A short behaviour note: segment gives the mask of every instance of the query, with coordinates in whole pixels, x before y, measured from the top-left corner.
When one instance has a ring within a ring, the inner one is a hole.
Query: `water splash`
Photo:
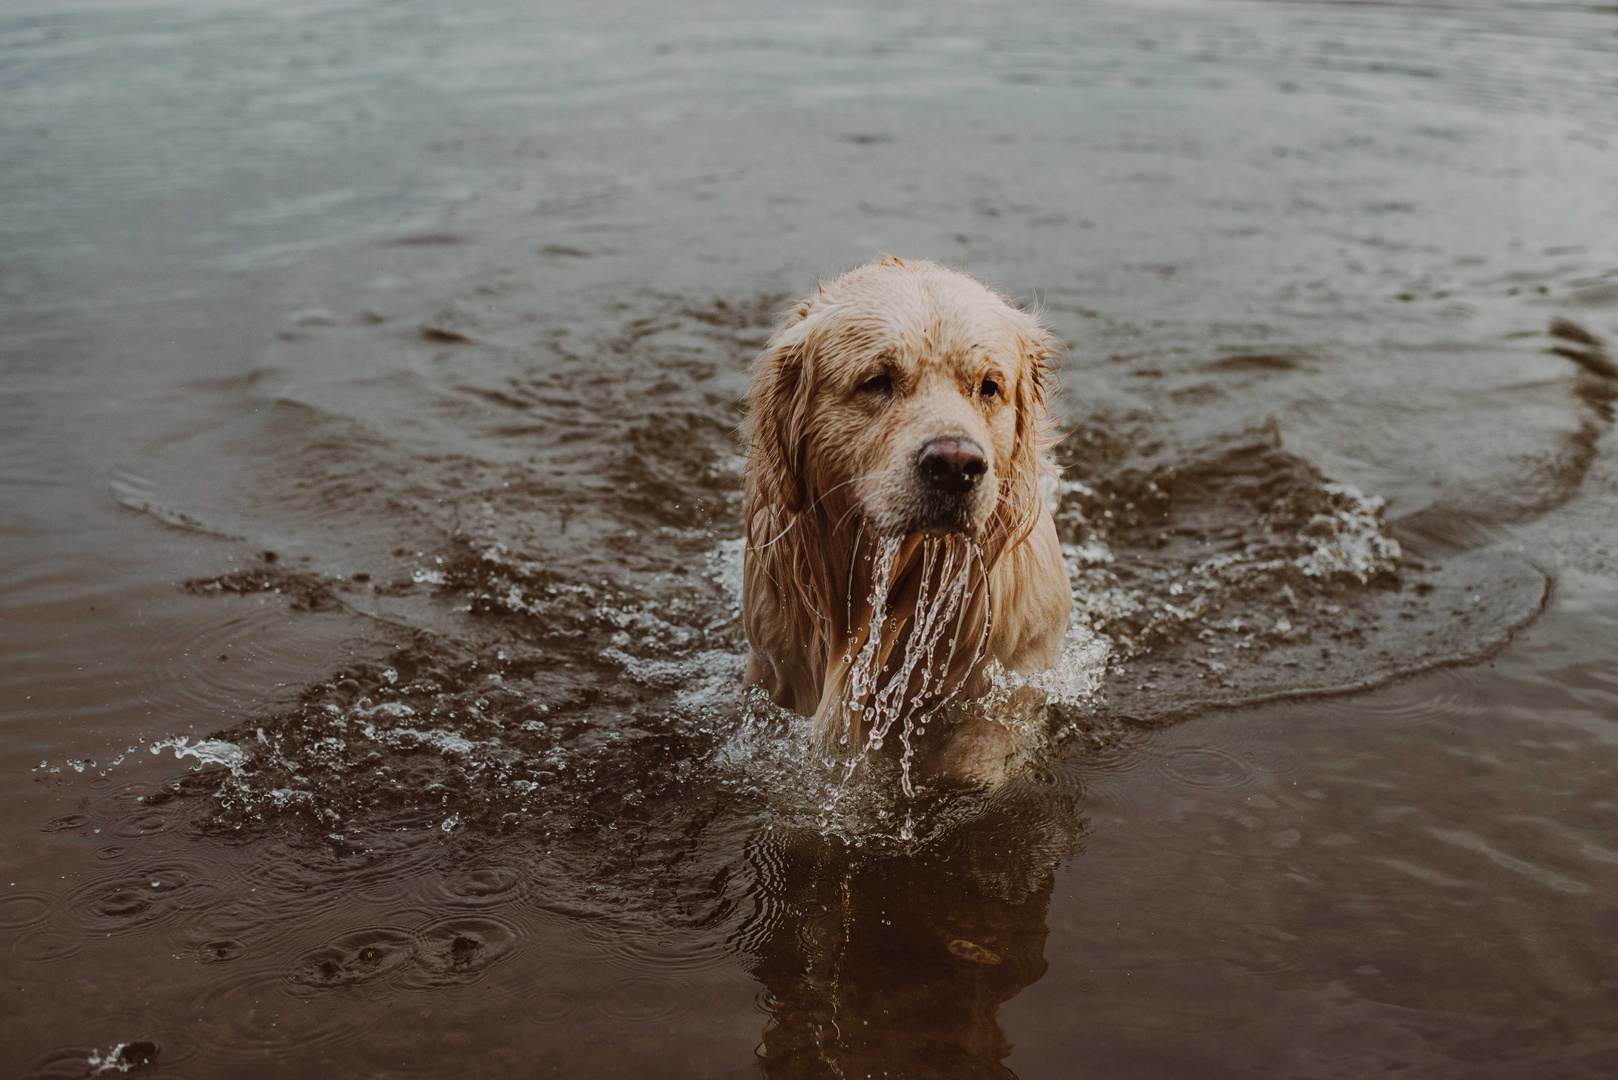
[[[911,540],[899,537],[880,537],[872,561],[872,587],[866,600],[867,626],[864,640],[843,656],[849,670],[840,706],[841,724],[838,744],[847,747],[863,727],[865,734],[862,747],[842,763],[842,775],[825,810],[831,812],[860,764],[881,748],[897,722],[901,724],[900,786],[907,798],[916,794],[911,771],[918,738],[925,733],[927,723],[959,693],[967,674],[977,666],[988,638],[986,570],[981,550],[970,538],[949,536]],[[903,578],[900,556],[919,543],[919,565],[914,603],[897,602]],[[970,664],[957,665],[964,637],[971,633],[974,584],[982,580],[984,617],[979,621]]]
[[[149,752],[157,756],[163,749],[173,749],[176,758],[192,757],[201,765],[217,764],[225,766],[233,776],[242,777],[243,767],[247,760],[247,754],[239,744],[219,739],[203,739],[193,743],[187,735],[150,743]]]
[[[1299,529],[1297,541],[1311,546],[1306,553],[1293,559],[1292,564],[1307,577],[1324,580],[1346,575],[1363,585],[1397,567],[1402,557],[1401,547],[1397,540],[1387,534],[1383,519],[1386,501],[1378,496],[1366,496],[1353,485],[1327,481],[1321,487],[1331,501]]]
[[[1112,648],[1110,640],[1089,628],[1076,614],[1065,632],[1058,660],[1050,669],[1027,674],[1011,671],[996,661],[992,661],[987,672],[991,687],[981,700],[985,707],[992,709],[1026,686],[1042,692],[1045,701],[1051,704],[1080,707],[1095,701],[1101,690]]]
[[[119,1042],[104,1052],[94,1048],[85,1060],[91,1076],[100,1076],[111,1072],[126,1073],[137,1067],[152,1064],[160,1051],[156,1043],[146,1040]]]
[[[747,645],[740,620],[743,540],[690,536],[679,573],[568,574],[537,550],[509,550],[501,540],[460,534],[437,552],[416,556],[442,584],[406,580],[340,588],[345,604],[379,607],[391,620],[426,628],[305,688],[295,704],[245,715],[203,740],[160,739],[195,768],[177,793],[212,799],[211,825],[233,831],[285,818],[351,841],[429,827],[440,837],[520,831],[581,859],[594,858],[599,830],[637,830],[651,838],[683,835],[693,820],[717,827],[765,809],[782,827],[816,829],[852,842],[901,842],[930,835],[960,793],[932,792],[917,773],[944,707],[987,712],[995,721],[1025,730],[1032,748],[1079,737],[1098,746],[1119,723],[1234,694],[1267,672],[1292,686],[1306,662],[1331,678],[1319,648],[1363,623],[1368,644],[1387,640],[1360,610],[1449,610],[1442,589],[1426,599],[1418,572],[1402,566],[1378,500],[1327,480],[1264,433],[1240,433],[1196,453],[1143,464],[1073,446],[1060,484],[1047,486],[1075,599],[1074,614],[1052,669],[1025,673],[984,662],[988,610],[983,552],[963,537],[882,539],[866,534],[856,566],[871,578],[850,592],[848,621],[859,628],[839,657],[822,742],[805,719],[742,687]],[[287,588],[261,567],[208,593]],[[1397,591],[1400,574],[1417,574],[1416,587]]]

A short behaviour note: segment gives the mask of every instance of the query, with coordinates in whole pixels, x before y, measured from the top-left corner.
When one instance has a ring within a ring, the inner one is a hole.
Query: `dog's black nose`
[[[937,490],[954,495],[963,494],[972,489],[987,470],[987,464],[983,451],[974,440],[947,437],[933,439],[924,446],[917,459],[917,470],[923,480]]]

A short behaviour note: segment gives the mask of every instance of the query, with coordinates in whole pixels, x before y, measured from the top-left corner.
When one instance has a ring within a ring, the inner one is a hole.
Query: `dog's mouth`
[[[949,510],[915,522],[906,532],[926,538],[934,538],[952,536],[974,538],[979,531],[977,524],[966,510],[962,508]]]
[[[862,510],[863,521],[877,536],[895,538],[915,536],[925,538],[957,537],[977,540],[982,538],[986,525],[986,515],[980,512],[986,499],[979,498],[975,492],[965,497],[939,497],[936,493],[910,488],[890,497],[871,500]]]
[[[944,506],[908,506],[895,513],[890,509],[868,511],[863,515],[866,523],[877,536],[889,538],[917,537],[927,539],[953,537],[977,539],[982,531],[982,527],[966,504]]]
[[[984,511],[992,500],[992,492],[987,490],[988,482],[958,491],[944,491],[930,485],[911,483],[897,517],[898,533],[931,536],[964,536],[976,538],[985,526],[987,515]]]

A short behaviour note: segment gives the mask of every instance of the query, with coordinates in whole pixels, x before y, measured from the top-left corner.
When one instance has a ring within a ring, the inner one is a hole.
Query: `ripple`
[[[522,898],[527,892],[527,878],[513,868],[501,866],[472,869],[440,880],[436,891],[440,898],[454,904],[472,906],[491,906]]]
[[[413,956],[411,969],[400,976],[400,985],[416,989],[428,989],[474,982],[493,966],[516,951],[523,934],[512,924],[490,916],[455,916],[430,924],[417,932],[418,944]]]
[[[541,1023],[554,1023],[559,1022],[573,1015],[578,1009],[578,1001],[569,994],[559,991],[546,991],[526,1000],[526,1010],[531,1017]]]
[[[47,894],[19,892],[10,894],[0,899],[0,929],[16,929],[31,925],[45,918],[50,913],[51,899]]]
[[[286,601],[274,596],[216,597],[207,604],[187,604],[149,628],[153,663],[143,671],[135,692],[147,703],[190,716],[215,716],[239,710],[254,703],[253,685],[285,661],[289,634],[293,633],[285,616]]]
[[[1131,796],[1139,787],[1127,782],[1128,777],[1145,766],[1153,757],[1153,750],[1138,737],[1128,735],[1120,741],[1086,753],[1063,771],[1074,788],[1078,799],[1093,811],[1124,812]]]
[[[250,951],[276,952],[277,940],[296,929],[296,921],[276,917],[264,904],[244,900],[233,901],[213,905],[185,923],[184,939],[194,955],[203,963],[220,963],[236,960]]]
[[[123,838],[138,838],[162,833],[168,830],[170,822],[169,815],[153,810],[145,810],[122,820],[111,830],[114,835]]]
[[[418,949],[413,934],[395,927],[377,926],[349,931],[299,957],[285,972],[285,979],[299,994],[320,993],[337,988],[372,983],[389,978],[411,963]]]
[[[83,1080],[90,1072],[87,1060],[97,1049],[89,1045],[71,1045],[56,1048],[37,1055],[26,1063],[18,1073],[18,1080]]]
[[[215,1051],[261,1063],[290,1052],[309,1053],[342,1038],[352,1027],[337,1010],[309,1006],[308,998],[289,992],[283,971],[271,968],[232,965],[210,969],[223,973],[219,980],[202,983],[184,1009],[175,1012],[204,1021]]]
[[[217,893],[217,886],[197,867],[171,862],[163,862],[88,883],[77,891],[64,906],[65,916],[73,922],[96,934],[121,933],[170,921],[189,911],[196,911],[208,904]]]
[[[649,1023],[665,1021],[691,1008],[692,995],[682,981],[669,977],[642,975],[619,980],[608,987],[596,1007],[599,1014],[605,1019],[637,1023]]]
[[[350,879],[355,882],[353,895],[364,902],[391,907],[398,907],[421,898],[422,884],[419,878],[419,869],[407,871],[379,864],[375,866],[352,872]]]
[[[101,861],[111,861],[120,858],[128,852],[128,847],[124,845],[110,845],[99,849],[96,853],[96,858]]]
[[[1190,787],[1210,789],[1239,788],[1253,783],[1255,767],[1237,754],[1226,750],[1209,747],[1182,747],[1164,750],[1152,763],[1156,771],[1173,783]]]
[[[137,781],[124,784],[89,807],[89,814],[98,822],[115,824],[142,812],[146,806],[146,800],[150,795],[162,799],[157,786],[148,782]]]
[[[434,855],[432,835],[423,829],[371,836],[362,844],[351,842],[339,847],[307,848],[294,844],[270,844],[263,870],[253,878],[267,904],[303,904],[317,902],[339,884],[353,890],[353,895],[362,900],[396,905],[417,891],[417,882],[426,872]]]
[[[1447,724],[1460,719],[1488,715],[1494,703],[1479,693],[1471,668],[1457,667],[1424,672],[1420,679],[1383,688],[1369,693],[1348,698],[1320,701],[1314,705],[1322,722],[1348,720],[1363,722],[1363,718],[1409,723],[1418,727]]]
[[[171,1075],[173,1067],[190,1059],[196,1053],[196,1044],[187,1031],[146,1012],[131,1010],[115,1010],[78,1015],[64,1028],[71,1032],[74,1042],[39,1054],[28,1062],[18,1075],[27,1078],[79,1078],[106,1074],[121,1075],[147,1065],[162,1067],[165,1075]]]
[[[1299,768],[1300,760],[1298,753],[1294,748],[1276,743],[1268,743],[1264,745],[1252,746],[1238,750],[1240,757],[1251,767],[1260,772],[1281,775],[1293,773]]]
[[[249,946],[239,939],[212,939],[197,946],[196,954],[199,962],[207,964],[228,962],[238,959],[248,952]]]
[[[26,934],[15,941],[12,948],[13,955],[19,960],[26,963],[46,963],[66,958],[75,954],[83,948],[84,940],[55,930],[42,930]]]
[[[89,825],[92,819],[88,815],[80,813],[75,813],[53,819],[40,826],[41,831],[51,833],[75,830]]]
[[[651,966],[689,973],[732,964],[735,958],[722,940],[708,934],[675,932],[664,926],[653,929],[643,924],[632,927],[609,918],[569,927],[571,942],[554,946],[559,950],[575,951],[575,955],[595,957],[621,970],[640,970]],[[795,871],[796,867],[784,862],[777,863],[778,853],[767,844],[754,844],[747,849],[750,856],[762,853],[767,862],[755,870],[765,881],[755,891],[769,895],[776,886],[769,883],[772,875]],[[696,874],[698,880],[712,880],[717,870],[706,875]]]

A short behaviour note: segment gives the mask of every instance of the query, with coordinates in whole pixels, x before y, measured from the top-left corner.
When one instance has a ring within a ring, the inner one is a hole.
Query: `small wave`
[[[420,899],[402,867],[422,864],[438,846],[516,834],[543,852],[558,881],[599,886],[589,897],[553,890],[545,903],[597,909],[609,895],[626,909],[686,895],[681,917],[699,923],[726,909],[726,889],[694,884],[732,862],[754,831],[783,838],[807,832],[870,852],[938,843],[991,811],[993,799],[934,791],[906,775],[907,756],[860,754],[858,776],[811,745],[809,723],[741,685],[747,645],[740,625],[742,542],[720,531],[694,550],[688,532],[672,531],[667,542],[680,558],[616,576],[571,574],[542,553],[463,533],[424,555],[411,589],[389,595],[402,633],[370,659],[335,668],[288,704],[247,715],[204,738],[158,740],[196,769],[176,791],[119,796],[87,812],[136,825],[141,814],[173,815],[162,799],[193,795],[199,827],[233,833],[296,822],[312,842],[298,881],[336,876],[391,902]],[[1084,423],[1057,451],[1066,473],[1049,494],[1077,604],[1055,668],[1030,674],[992,671],[990,700],[1036,690],[1049,706],[1049,742],[1101,754],[1128,730],[1208,706],[1304,689],[1342,687],[1499,642],[1542,594],[1543,578],[1463,558],[1436,565],[1410,560],[1389,533],[1381,501],[1330,479],[1282,448],[1272,429],[1233,433],[1169,456],[1096,421]],[[1170,784],[1241,786],[1266,764],[1197,754],[1161,763]],[[948,629],[952,575],[971,560],[966,551],[953,563],[940,551],[935,594],[918,606],[933,631]],[[897,700],[870,699],[872,740],[921,738],[921,715],[902,722]],[[850,661],[856,698],[870,666],[862,648]],[[1409,626],[1423,631],[1423,655],[1401,650]],[[927,667],[924,634],[912,662]],[[1473,602],[1486,578],[1491,598]]]
[[[227,530],[216,527],[159,500],[157,483],[122,467],[116,467],[109,472],[107,479],[109,493],[118,505],[144,514],[170,527],[220,539],[239,542],[244,538]]]

